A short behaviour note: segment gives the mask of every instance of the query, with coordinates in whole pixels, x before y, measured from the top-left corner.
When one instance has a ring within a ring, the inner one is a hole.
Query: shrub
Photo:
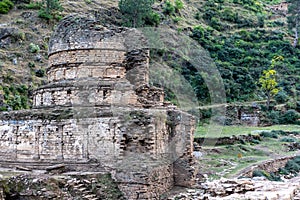
[[[279,119],[280,117],[280,113],[281,112],[272,110],[268,112],[267,113],[267,119],[270,119],[267,121],[269,121],[273,124],[278,124],[280,123]]]
[[[277,135],[281,135],[284,136],[288,135],[288,132],[286,132],[282,130],[273,130],[270,132]]]
[[[300,165],[295,162],[296,161],[290,160],[286,163],[285,168],[288,172],[295,174],[293,173],[295,173],[299,172],[300,168]]]
[[[174,23],[177,23],[181,21],[183,19],[180,17],[176,17],[174,18],[173,19]]]
[[[40,49],[38,45],[31,43],[30,43],[29,47],[29,51],[32,53],[36,53],[40,51]]]
[[[195,19],[200,20],[201,18],[201,16],[199,12],[198,11],[195,15]]]
[[[40,10],[38,14],[39,17],[43,19],[49,20],[53,19],[53,16],[44,10]]]
[[[226,20],[230,22],[236,22],[238,20],[237,15],[234,11],[231,10],[233,9],[225,8],[221,15],[222,19]]]
[[[278,135],[276,133],[272,132],[262,132],[261,131],[260,136],[267,138],[276,138],[274,139],[278,138]]]
[[[145,18],[145,24],[147,25],[154,26],[158,26],[160,22],[160,15],[158,13],[154,12],[153,12]]]
[[[12,85],[9,87],[3,87],[4,96],[5,104],[7,105],[3,106],[3,109],[6,110],[9,108],[15,110],[24,109],[29,108],[28,101],[28,89],[26,85]]]
[[[259,140],[253,139],[249,142],[252,144],[259,144],[261,142]]]
[[[12,1],[8,0],[4,0],[0,2],[0,14],[6,14],[10,11],[9,10],[13,8],[14,4]]]
[[[165,4],[164,9],[164,13],[168,15],[171,15],[175,13],[175,8],[173,4],[169,1],[166,1]]]
[[[278,172],[279,170],[279,174],[286,175],[290,174],[289,173],[289,171],[284,168],[279,168]]]
[[[282,181],[280,176],[279,176],[274,173],[270,173],[270,176],[266,178],[268,178],[268,180],[273,181]]]
[[[258,26],[261,28],[263,28],[265,23],[265,16],[260,14],[258,16],[257,14]]]
[[[29,68],[35,68],[35,63],[33,62],[29,62],[28,65]]]
[[[291,137],[285,137],[279,140],[282,142],[287,142],[291,143],[292,142],[296,142],[296,139]]]
[[[45,71],[43,69],[39,69],[38,71],[37,69],[35,73],[37,77],[44,77],[45,73]]]
[[[252,174],[252,177],[264,177],[265,176],[263,172],[264,171],[258,170],[254,170]]]
[[[52,19],[57,19],[55,20],[61,19],[59,12],[63,10],[63,7],[61,5],[59,0],[48,0],[46,1],[42,1],[42,6],[39,12],[38,16],[41,18],[48,20],[48,21]]]
[[[175,9],[177,12],[184,7],[183,2],[180,0],[175,0]]]
[[[269,180],[272,181],[281,181],[281,180],[280,176],[277,175],[273,173],[269,173],[265,171],[261,170],[254,170],[252,174],[252,177],[265,177]]]
[[[277,103],[282,103],[280,104],[287,102],[288,98],[288,96],[286,92],[285,91],[281,91],[277,93],[274,98],[275,98],[275,99]]]
[[[300,156],[295,156],[297,157],[294,157],[293,161],[300,165]]]
[[[285,124],[295,124],[300,123],[296,121],[299,120],[300,116],[300,114],[295,110],[292,109],[287,111],[280,117],[280,123]]]
[[[40,2],[31,2],[33,3],[26,4],[25,7],[27,9],[34,9],[38,10],[42,8],[42,3]]]

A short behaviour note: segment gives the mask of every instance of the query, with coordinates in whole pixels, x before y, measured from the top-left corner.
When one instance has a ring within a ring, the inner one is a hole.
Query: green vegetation
[[[218,137],[230,136],[233,132],[235,136],[254,134],[258,134],[262,137],[255,137],[258,139],[246,140],[241,143],[235,143],[231,145],[225,145],[211,146],[207,145],[203,146],[201,152],[205,155],[199,158],[201,166],[202,173],[207,173],[210,179],[217,179],[221,177],[229,177],[236,176],[242,170],[253,165],[255,165],[265,160],[273,159],[275,157],[286,156],[293,155],[298,148],[291,149],[288,145],[297,143],[299,141],[297,137],[300,135],[300,126],[273,126],[271,127],[266,127],[273,131],[256,132],[259,130],[252,131],[258,127],[233,127],[231,134],[222,135]],[[259,170],[254,171],[253,176],[264,176],[270,180],[277,181],[281,179],[279,173],[268,173],[264,171]],[[282,169],[290,174],[291,171],[297,169],[298,158],[295,166],[295,160],[285,166],[290,166]],[[229,133],[229,127],[226,126],[227,130]]]
[[[38,10],[42,9],[43,5],[42,2],[32,2],[30,3],[25,5],[24,7],[27,9],[33,9]]]
[[[119,3],[119,8],[123,18],[123,24],[128,27],[140,27],[144,26],[147,22],[153,24],[158,24],[158,15],[153,12],[152,10],[152,6],[154,2],[153,0],[120,0]]]
[[[277,172],[272,173],[268,173],[262,170],[256,170],[254,171],[252,176],[255,177],[259,176],[261,177],[265,177],[269,180],[274,181],[282,181],[281,177],[284,176],[290,178],[296,176],[297,176],[300,171],[300,156],[296,156],[296,157],[288,161],[284,167],[279,169]]]
[[[295,102],[300,101],[299,96],[300,80],[299,75],[300,67],[300,49],[294,48],[290,41],[290,37],[285,23],[285,19],[281,17],[274,20],[271,17],[271,13],[267,12],[265,4],[274,3],[269,1],[217,0],[210,0],[204,2],[202,6],[197,7],[199,11],[193,15],[201,23],[193,27],[192,32],[190,36],[198,42],[203,47],[209,51],[222,77],[226,92],[227,102],[238,102],[268,99],[269,92],[260,92],[259,79],[264,76],[264,71],[271,70],[275,70],[277,78],[277,87],[281,90],[280,96],[285,98],[285,102],[290,101]],[[176,60],[168,62],[169,66],[182,66],[179,70],[183,74],[193,87],[197,97],[202,105],[210,102],[209,92],[201,74],[196,72],[191,63]],[[167,1],[164,6],[164,15],[169,15],[174,13],[173,4]],[[179,20],[174,20],[175,24]]]
[[[209,125],[205,125],[203,126],[199,125],[196,130],[195,137],[209,137],[214,138],[231,136],[236,135],[258,134],[263,131],[270,132],[273,130],[283,130],[292,132],[293,131],[300,131],[300,126],[298,125],[277,125],[265,127],[261,127],[241,126],[233,126]],[[210,132],[210,130],[221,130],[220,134],[215,134],[214,132]]]
[[[296,0],[289,0],[287,1],[289,4],[289,10],[288,23],[290,30],[294,31],[294,42],[293,46],[296,47],[298,44],[299,36],[300,20],[300,11],[299,13],[300,7],[300,1]]]
[[[167,0],[165,3],[164,8],[164,14],[169,15],[173,15],[175,12],[175,7],[171,2]]]
[[[284,39],[284,33],[280,31],[264,30],[244,30],[238,31],[229,36],[226,36],[222,34],[216,36],[215,30],[209,27],[205,28],[201,26],[195,26],[192,37],[200,43],[205,48],[209,51],[214,59],[224,81],[226,91],[227,101],[231,102],[238,101],[247,101],[256,99],[259,100],[263,95],[257,92],[258,89],[255,83],[258,82],[261,75],[270,65],[270,60],[279,55],[285,55],[285,60],[277,63],[274,68],[278,73],[280,77],[278,81],[278,84],[291,99],[297,97],[294,92],[297,87],[299,87],[299,76],[294,76],[299,73],[299,56],[300,50],[293,48],[289,41]],[[197,78],[193,84],[194,87],[201,87],[203,83],[202,79]],[[197,95],[199,99],[208,99],[199,91]]]
[[[9,11],[10,10],[14,7],[14,3],[12,1],[8,0],[4,0],[0,1],[0,14],[7,14]]]
[[[279,91],[278,86],[278,84],[276,80],[276,71],[271,69],[269,70],[265,70],[263,71],[263,75],[259,78],[259,82],[261,85],[262,90],[264,91],[267,97],[267,109],[269,110],[271,98],[276,95]]]
[[[281,181],[281,180],[280,176],[279,176],[274,173],[269,173],[265,171],[261,170],[255,170],[254,172],[253,170],[253,175],[251,176],[256,177],[266,177],[268,180],[273,181]]]
[[[31,43],[30,42],[29,49],[30,53],[36,53],[40,51],[40,49],[38,45]]]
[[[55,19],[60,20],[61,18],[60,13],[63,9],[59,1],[60,0],[43,0],[42,3],[42,7],[39,11],[39,17],[48,20]]]
[[[281,123],[286,124],[300,124],[300,122],[297,120],[300,118],[300,114],[295,110],[289,110],[283,114],[280,119]]]
[[[0,86],[0,94],[3,94],[4,98],[4,103],[9,107],[4,106],[0,107],[1,112],[2,111],[6,111],[9,108],[14,110],[27,109],[29,108],[28,91],[28,90],[27,86],[23,85],[13,85],[9,86]]]

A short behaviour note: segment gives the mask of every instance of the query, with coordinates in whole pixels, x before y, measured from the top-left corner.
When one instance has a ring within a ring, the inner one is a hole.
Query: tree
[[[278,84],[276,80],[276,76],[277,72],[273,69],[268,69],[270,70],[265,70],[264,69],[263,74],[259,79],[259,83],[261,84],[261,88],[265,93],[267,97],[267,109],[269,109],[270,105],[270,101],[272,97],[276,95],[279,91]]]
[[[288,22],[289,28],[295,32],[294,34],[295,34],[294,42],[293,46],[296,47],[298,43],[299,37],[300,19],[300,1],[298,0],[288,0],[287,2],[289,3],[288,10],[288,14],[289,14],[288,18]]]
[[[63,9],[59,1],[60,0],[43,0],[42,2],[43,6],[41,10],[39,12],[39,17],[44,18],[48,20],[49,20],[56,16],[57,12],[62,11]]]
[[[124,24],[127,26],[132,27],[140,27],[144,25],[145,23],[145,19],[150,16],[153,12],[152,11],[152,6],[154,2],[154,0],[119,0],[119,7],[120,11],[123,15]]]

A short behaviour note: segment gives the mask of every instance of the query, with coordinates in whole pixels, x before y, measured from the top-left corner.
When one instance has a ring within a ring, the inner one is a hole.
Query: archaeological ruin
[[[162,89],[149,85],[149,49],[132,49],[127,47],[128,34],[137,33],[144,40],[142,34],[133,29],[101,25],[95,20],[85,17],[74,15],[63,19],[57,27],[50,40],[49,46],[48,83],[33,92],[33,108],[28,110],[4,112],[0,113],[0,160],[1,166],[9,166],[15,163],[26,166],[38,166],[43,167],[57,164],[88,165],[92,163],[98,163],[101,170],[110,172],[127,199],[158,199],[160,195],[168,191],[174,186],[191,186],[195,178],[195,171],[193,167],[193,138],[195,121],[192,116],[164,103],[164,93]]]

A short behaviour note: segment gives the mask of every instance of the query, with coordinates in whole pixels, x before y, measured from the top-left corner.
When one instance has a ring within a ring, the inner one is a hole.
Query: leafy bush
[[[176,17],[174,18],[173,19],[174,23],[177,23],[181,21],[183,19],[180,17]]]
[[[180,0],[175,0],[175,8],[176,12],[177,12],[184,7],[184,5],[182,1]]]
[[[249,142],[252,144],[260,144],[260,141],[255,139],[253,139]]]
[[[280,113],[279,111],[271,110],[272,111],[268,111],[266,115],[266,117],[270,123],[275,124],[279,124],[280,122],[279,117],[280,119]]]
[[[274,97],[277,103],[282,103],[280,104],[287,102],[288,98],[288,96],[286,92],[284,91],[280,91],[274,96],[276,97]]]
[[[297,157],[294,157],[293,161],[300,165],[300,156],[295,156]]]
[[[285,137],[279,140],[282,142],[287,142],[291,143],[292,142],[296,142],[296,139],[291,137]]]
[[[269,173],[263,170],[254,170],[252,174],[252,177],[264,177],[271,181],[281,181],[281,180],[280,176],[279,176],[274,173]]]
[[[153,12],[145,18],[145,24],[147,25],[154,26],[158,26],[160,22],[161,18],[160,20],[160,15],[158,13],[154,12]]]
[[[14,3],[12,1],[8,0],[2,0],[0,3],[0,14],[7,14],[11,8],[12,9],[14,7]]]
[[[278,174],[287,175],[289,174],[289,171],[284,168],[279,168],[278,172],[280,173]]]
[[[278,137],[278,135],[276,133],[272,132],[261,132],[259,135],[266,138],[273,138],[277,139]]]
[[[0,109],[5,110],[6,110],[9,108],[13,109],[14,110],[26,109],[29,108],[28,94],[28,90],[27,86],[23,85],[12,85],[9,87],[5,86],[2,88],[4,96],[4,102],[6,106],[4,106]]]
[[[52,19],[60,20],[62,18],[59,13],[63,10],[63,8],[60,3],[59,0],[50,0],[48,1],[42,1],[42,6],[40,10],[39,11],[38,16],[41,18],[48,20],[48,21]]]
[[[36,70],[35,75],[38,77],[44,77],[45,75],[45,70],[41,69],[37,69],[39,70]]]
[[[53,19],[53,15],[49,13],[44,10],[39,10],[38,16],[43,19],[49,20]]]
[[[173,15],[175,12],[175,8],[173,4],[169,1],[166,1],[164,7],[164,11],[163,12],[168,15]]]
[[[294,174],[298,172],[299,172],[300,168],[300,165],[298,164],[293,160],[289,160],[286,164],[285,167],[285,169],[289,172]]]
[[[38,45],[31,43],[30,43],[29,47],[29,51],[32,53],[36,53],[40,51],[40,49]]]
[[[33,62],[29,62],[28,65],[29,68],[35,68],[35,63]]]
[[[265,173],[261,170],[254,170],[252,174],[252,177],[264,177],[265,175],[264,176]]]
[[[263,28],[265,24],[265,16],[261,14],[260,14],[258,15],[257,16],[258,22],[258,26],[261,28]]]
[[[226,8],[222,11],[221,18],[223,19],[230,22],[238,22],[239,17],[238,14],[239,13],[234,12],[232,9]]]
[[[289,110],[284,113],[280,118],[280,123],[283,124],[295,124],[299,123],[300,114],[295,110],[291,109],[293,110]]]
[[[38,10],[42,8],[42,3],[40,2],[32,2],[30,3],[25,5],[25,8],[28,9],[34,9]]]
[[[282,130],[272,130],[271,133],[278,135],[285,136],[289,134],[290,133]]]

